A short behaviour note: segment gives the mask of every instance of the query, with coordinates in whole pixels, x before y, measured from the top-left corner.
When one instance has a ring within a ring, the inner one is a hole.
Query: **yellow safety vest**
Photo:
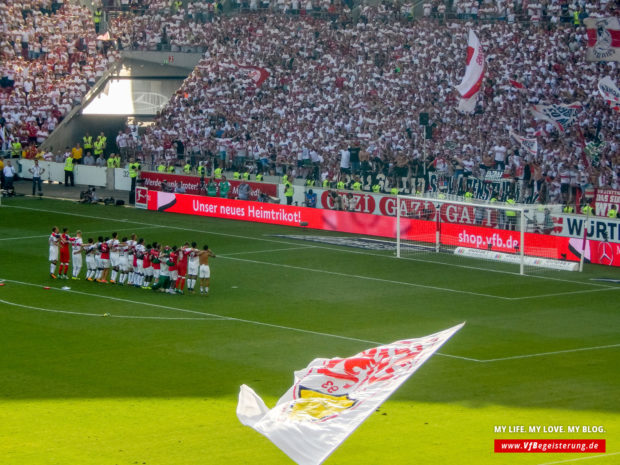
[[[158,164],[157,171],[161,173],[165,172],[166,168],[167,167],[163,164],[160,164],[159,166]]]
[[[73,158],[69,157],[65,160],[65,165],[64,170],[67,171],[72,172],[73,170]]]
[[[191,165],[189,164],[184,165],[184,169],[183,167],[184,172],[189,174],[191,171]]]
[[[506,216],[514,217],[516,216],[516,212],[512,210],[507,210],[506,212]],[[511,205],[509,206],[515,205],[515,201],[512,199],[507,199],[506,202],[506,204]]]
[[[130,164],[129,165],[129,174],[130,178],[134,178],[137,177],[139,166],[139,164],[137,163],[132,163]]]
[[[214,172],[214,175],[215,179],[221,179],[222,177],[222,169],[220,168],[216,168]]]

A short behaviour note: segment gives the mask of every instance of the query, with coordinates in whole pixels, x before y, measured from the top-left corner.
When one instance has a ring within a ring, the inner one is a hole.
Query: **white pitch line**
[[[215,319],[225,320],[268,327],[277,329],[281,329],[314,335],[328,337],[350,341],[367,343],[375,345],[383,345],[386,343],[333,334],[280,325],[272,324],[263,322],[207,313],[150,303],[114,297],[71,290],[64,290],[52,287],[49,289],[53,290],[84,295],[135,304],[162,308],[174,311],[184,312],[203,315],[211,317]],[[0,281],[16,283],[22,285],[41,288],[43,285],[7,279],[0,279]],[[479,360],[436,352],[436,355],[476,362],[480,362]]]
[[[542,463],[538,465],[551,465],[578,461],[594,459],[603,458],[610,457],[608,456],[620,455],[620,452],[614,452],[612,453],[605,453],[593,456],[583,457],[558,461]]]
[[[484,360],[480,360],[481,363],[487,363],[503,361],[530,358],[561,354],[578,352],[585,351],[600,350],[610,348],[616,348],[620,347],[620,344],[613,344],[609,345],[599,346],[571,349],[556,351],[540,353],[532,354],[528,354],[513,356],[491,359]]]
[[[84,316],[101,318],[102,317],[106,317],[106,315],[98,313],[99,314],[91,313],[70,311],[36,307],[17,303],[1,299],[0,302],[12,306],[24,308],[43,312],[65,314]],[[107,314],[107,317],[113,318],[132,319],[157,320],[191,320],[195,321],[200,320],[218,320],[222,318],[218,318],[206,317],[208,318],[170,317],[144,316],[118,315]]]
[[[200,233],[242,239],[293,245],[293,242],[271,239],[267,239],[263,237],[247,236],[196,229],[174,226],[149,223],[124,219],[116,220],[103,217],[61,211],[41,209],[12,205],[0,205],[2,207],[61,214],[96,219],[129,223],[147,226]],[[529,275],[522,276],[519,273],[458,264],[446,263],[439,261],[407,257],[402,259],[424,263],[440,264],[445,266],[496,273],[513,275],[517,277],[557,281],[598,287],[611,288],[615,287],[603,284],[595,283],[587,283],[580,281],[557,278],[547,276]],[[397,258],[389,255],[359,251],[349,250],[341,248],[314,245],[315,248],[329,250],[344,253],[357,254],[392,259]]]
[[[296,247],[285,248],[275,249],[271,249],[251,251],[240,252],[221,254],[217,255],[224,258],[236,255],[254,254],[263,253],[277,252],[295,250],[302,250],[307,249],[314,248],[314,246],[300,246]]]
[[[50,288],[57,291],[73,293],[117,301],[166,309],[175,311],[202,315],[217,319],[233,321],[249,324],[293,331],[302,333],[322,336],[357,342],[369,343],[376,345],[384,345],[385,343],[381,342],[350,337],[286,326],[267,323],[253,320],[249,320],[208,313],[151,303],[103,295],[71,290],[63,290],[59,288]],[[611,345],[573,349],[533,354],[527,354],[486,360],[436,352],[437,355],[445,357],[458,359],[478,363],[486,363],[537,357],[582,351],[597,350],[620,347],[620,343]],[[36,287],[41,287],[43,285],[7,279],[0,279],[0,281],[10,282],[27,286]]]
[[[493,298],[503,300],[511,300],[512,298],[461,290],[440,287],[386,279],[367,276],[350,274],[332,271],[304,267],[292,265],[283,264],[254,260],[238,258],[226,256],[221,256],[222,258],[250,263],[288,268],[302,271],[306,271],[351,278],[392,284],[408,286],[454,293],[470,295],[481,297]]]
[[[609,288],[589,289],[577,291],[572,291],[559,293],[543,294],[538,295],[515,297],[509,299],[513,300],[517,300],[516,301],[520,300],[540,298],[554,297],[558,297],[576,294],[580,294],[587,293],[620,290],[620,287],[607,287]]]
[[[48,234],[29,236],[12,237],[6,238],[0,238],[0,241],[19,240],[33,238],[40,238],[49,237],[50,235],[48,232]],[[156,227],[161,228],[163,226],[146,226],[138,228],[130,228],[114,229],[114,231],[130,231],[146,229],[150,229]],[[84,235],[88,234],[101,233],[101,229],[96,231],[83,231],[82,234]]]

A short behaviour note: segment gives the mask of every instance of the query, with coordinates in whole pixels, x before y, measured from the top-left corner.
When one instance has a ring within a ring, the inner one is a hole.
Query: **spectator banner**
[[[560,104],[542,105],[533,105],[531,109],[534,118],[544,120],[550,122],[559,132],[565,132],[567,128],[571,126],[575,120],[577,115],[581,108],[581,104],[577,102],[567,105]]]
[[[586,26],[588,39],[586,57],[587,61],[620,61],[620,24],[617,17],[595,18],[592,17],[584,19],[584,25]]]
[[[144,181],[144,186],[151,190],[162,190],[162,183],[165,182],[169,189],[173,190],[176,188],[184,189],[186,194],[202,195],[206,195],[206,183],[208,183],[208,178],[205,179],[205,185],[201,185],[201,178],[196,176],[170,174],[151,172],[142,172],[141,177]],[[261,193],[271,196],[278,196],[276,184],[257,182],[247,182],[250,186],[250,191],[249,200],[258,200]],[[230,187],[229,197],[236,198],[238,195],[238,188],[241,183],[239,180],[229,180]],[[219,196],[219,182],[215,180],[218,185],[218,189],[217,193]]]
[[[148,191],[148,209],[158,211],[264,223],[391,238],[396,238],[396,217],[377,214],[348,212],[248,201],[231,200],[223,198]],[[437,211],[432,201],[413,201],[404,204],[406,217],[400,219],[402,239],[432,244],[436,241],[437,215],[441,215],[440,243],[446,246],[462,247],[516,254],[520,249],[520,232],[502,229],[504,220],[495,211],[460,205],[449,205]],[[615,220],[591,219],[588,228],[588,238],[584,252],[583,247],[583,238],[585,218],[578,215],[565,215],[553,218],[558,223],[553,235],[534,232],[525,232],[525,255],[561,260],[578,261],[583,253],[589,262],[620,266],[620,244],[618,240],[620,221]],[[372,211],[381,203],[381,209],[392,215],[396,215],[396,198],[391,196],[378,197],[379,203],[371,194],[358,194],[357,209]],[[484,216],[476,213],[482,210],[486,211]]]
[[[596,189],[595,203],[596,215],[606,217],[611,206],[616,204],[616,207],[620,207],[620,190],[608,189]]]
[[[606,76],[599,81],[598,86],[599,91],[601,95],[607,102],[615,111],[620,111],[620,91],[610,77]]]
[[[528,138],[518,135],[511,131],[510,131],[509,135],[513,138],[519,143],[521,148],[523,152],[531,155],[536,156],[538,152],[538,144],[536,138]]]
[[[474,96],[480,90],[485,71],[485,57],[479,40],[475,33],[470,28],[469,33],[467,51],[466,71],[461,83],[455,88],[463,99],[468,99]]]
[[[294,384],[278,401],[275,407],[270,410],[259,396],[246,385],[241,385],[237,413],[240,422],[264,435],[299,465],[319,465],[337,448],[397,389],[452,336],[463,327],[463,323],[448,329],[422,338],[404,340],[365,350],[349,358],[315,359],[305,368],[294,373]]]

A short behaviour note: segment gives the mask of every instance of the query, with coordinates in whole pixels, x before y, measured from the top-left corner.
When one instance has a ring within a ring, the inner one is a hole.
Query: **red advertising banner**
[[[181,175],[153,172],[142,172],[141,177],[144,181],[144,186],[150,190],[161,191],[162,182],[166,182],[170,187],[179,186],[183,188],[186,194],[201,195],[206,195],[206,186],[201,188],[201,178],[197,176]],[[257,182],[247,182],[250,187],[250,191],[249,200],[258,200],[260,193],[272,196],[278,196],[276,184]],[[228,180],[231,186],[229,194],[229,198],[236,198],[238,195],[238,187],[242,182],[238,180]],[[205,183],[208,183],[208,179],[205,179]]]
[[[148,209],[152,210],[237,220],[265,223],[392,238],[396,237],[396,218],[371,214],[348,212],[248,201],[242,201],[222,198],[148,191]],[[466,224],[442,223],[421,219],[401,218],[401,237],[405,240],[431,243],[435,243],[437,228],[439,228],[441,245],[470,248],[517,254],[521,247],[520,232]],[[620,244],[587,240],[584,252],[583,239],[532,233],[525,233],[525,255],[562,260],[579,261],[583,253],[586,261],[620,267]]]

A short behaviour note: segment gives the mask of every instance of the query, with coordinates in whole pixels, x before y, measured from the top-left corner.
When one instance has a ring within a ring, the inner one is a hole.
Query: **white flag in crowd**
[[[531,109],[533,116],[537,119],[542,119],[551,123],[558,131],[563,132],[572,125],[575,120],[577,115],[581,108],[581,104],[577,102],[569,105],[556,104],[546,105],[533,105]]]
[[[531,155],[536,156],[538,152],[538,144],[536,138],[528,138],[520,136],[515,133],[511,131],[509,134],[519,143],[521,148],[523,152]]]
[[[465,324],[463,323],[449,329],[422,338],[400,341],[366,350],[349,358],[315,359],[305,369],[295,372],[294,384],[278,401],[276,406],[270,410],[256,393],[246,385],[241,385],[237,414],[240,421],[264,435],[299,465],[317,465],[321,463],[444,343]]]
[[[456,88],[462,98],[469,99],[480,90],[485,72],[485,56],[480,41],[474,32],[470,29],[469,34],[467,52],[466,71],[461,83]]]
[[[469,98],[459,98],[459,102],[458,104],[457,111],[463,114],[474,114],[478,98],[480,92],[476,92],[474,95]]]
[[[586,26],[588,42],[587,44],[586,59],[589,61],[620,61],[620,23],[617,17],[595,18],[593,17],[584,19],[584,25]]]
[[[609,76],[603,78],[599,81],[598,86],[599,91],[602,96],[611,106],[615,111],[620,111],[620,91],[612,80]]]

